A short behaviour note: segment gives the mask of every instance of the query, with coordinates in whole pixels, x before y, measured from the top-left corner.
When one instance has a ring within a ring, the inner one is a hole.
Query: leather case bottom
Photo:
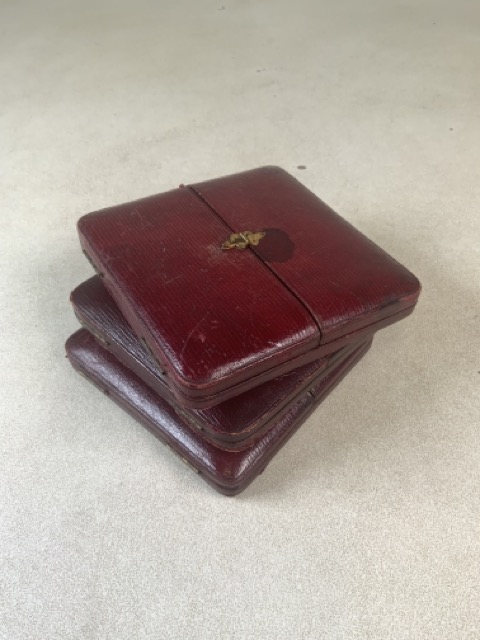
[[[180,405],[170,388],[168,379],[158,368],[123,316],[99,278],[95,276],[80,285],[71,293],[71,300],[77,317],[82,325],[110,352],[172,406],[185,422],[195,429],[201,431],[205,439],[222,448],[230,450],[244,449],[279,420],[287,408],[316,386],[337,364],[355,350],[362,342],[353,343],[320,360],[312,362],[260,385],[238,396],[210,408],[194,409]]]
[[[208,483],[223,495],[235,495],[244,490],[265,468],[268,463],[311,413],[365,354],[371,345],[371,338],[360,345],[331,369],[308,393],[289,406],[273,425],[247,448],[240,451],[227,451],[212,444],[183,420],[168,402],[158,395],[136,375],[99,344],[88,331],[80,329],[67,340],[66,351],[72,366],[98,387],[120,406],[141,423],[176,453]]]

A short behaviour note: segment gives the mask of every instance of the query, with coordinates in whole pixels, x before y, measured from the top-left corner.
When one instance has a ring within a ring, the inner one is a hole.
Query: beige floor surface
[[[480,3],[472,0],[269,1],[263,0],[134,1],[0,0],[0,307],[1,329],[0,636],[1,640],[267,639],[476,640],[480,637]],[[77,326],[68,302],[69,290],[92,273],[78,246],[74,222],[84,212],[169,188],[264,164],[281,164],[419,276],[425,290],[413,317],[381,333],[369,354],[242,496],[230,500],[216,494],[150,435],[72,371],[63,356],[63,341]]]

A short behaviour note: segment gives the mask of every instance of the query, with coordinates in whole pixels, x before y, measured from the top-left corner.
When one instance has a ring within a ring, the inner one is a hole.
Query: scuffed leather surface
[[[411,313],[420,291],[417,279],[280,168],[266,167],[198,184],[106,209],[83,217],[77,225],[83,247],[136,334],[147,343],[156,361],[170,375],[172,391],[184,406],[198,398],[209,406],[321,357]],[[223,251],[219,247],[232,231],[244,225],[255,231],[267,229],[267,242],[251,249]],[[269,236],[283,238],[273,252]]]
[[[345,334],[362,328],[414,305],[420,293],[420,285],[416,277],[336,213],[292,176],[279,167],[270,166],[212,180],[191,186],[233,229],[249,229],[260,231],[271,229],[273,236],[281,230],[284,240],[279,237],[278,243],[285,245],[285,260],[281,250],[273,251],[266,240],[250,248],[303,302],[310,311],[318,324],[323,343],[331,342]]]
[[[371,342],[366,342],[345,359],[307,395],[290,407],[283,417],[270,430],[247,449],[235,452],[222,450],[205,441],[200,434],[183,422],[174,409],[97,342],[87,330],[80,329],[67,340],[66,350],[72,366],[86,377],[178,454],[218,491],[227,495],[235,495],[245,489],[264,469],[276,452],[280,449],[324,398],[369,349]]]
[[[108,209],[84,217],[77,223],[83,247],[100,273],[118,305],[137,334],[146,340],[155,357],[168,371],[171,378],[181,387],[202,389],[210,395],[217,382],[241,377],[246,378],[261,370],[286,361],[315,347],[319,341],[317,328],[310,314],[258,260],[251,251],[221,251],[221,245],[231,232],[189,188],[177,190]]]
[[[227,448],[244,448],[250,445],[252,440],[267,429],[285,407],[302,393],[306,393],[341,360],[360,345],[354,344],[346,347],[324,359],[307,364],[211,408],[194,410],[179,406],[175,397],[170,391],[167,378],[159,369],[152,358],[142,346],[98,276],[94,276],[78,286],[71,294],[71,301],[79,321],[112,353],[156,392],[173,405],[182,418],[192,426],[204,432],[204,437]]]

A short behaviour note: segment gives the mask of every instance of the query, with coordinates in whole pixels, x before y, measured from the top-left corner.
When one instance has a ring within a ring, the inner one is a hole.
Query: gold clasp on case
[[[222,250],[227,250],[235,248],[238,249],[243,250],[249,246],[257,246],[262,238],[265,236],[265,232],[256,232],[244,231],[237,233],[232,233],[229,238],[229,239],[224,242],[221,247]]]

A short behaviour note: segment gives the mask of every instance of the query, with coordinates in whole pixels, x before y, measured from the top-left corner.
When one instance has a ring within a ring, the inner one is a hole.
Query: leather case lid
[[[167,445],[219,492],[228,495],[239,494],[265,469],[266,465],[301,425],[308,416],[368,350],[370,342],[361,346],[342,362],[320,383],[315,388],[315,393],[305,396],[290,408],[274,426],[247,449],[240,451],[224,451],[207,442],[196,432],[183,422],[168,403],[156,394],[127,368],[117,361],[114,356],[100,346],[88,332],[82,329],[71,336],[66,343],[67,354],[73,367],[90,380]]]
[[[309,312],[259,260],[252,251],[222,251],[221,246],[230,233],[229,227],[215,215],[191,189],[185,188],[104,210],[84,217],[78,223],[82,244],[125,316],[138,335],[145,340],[156,358],[178,385],[207,390],[219,380],[235,377],[241,370],[246,379],[256,367],[271,368],[315,347],[319,339],[317,327]]]
[[[266,167],[246,172],[193,185],[195,192],[235,230],[267,231],[265,237],[251,249],[265,264],[302,302],[317,323],[322,344],[377,322],[415,304],[420,291],[420,285],[415,276],[336,213],[292,176],[278,167]]]
[[[145,340],[157,361],[166,369],[177,396],[214,396],[222,390],[268,370],[274,378],[278,366],[289,362],[298,367],[297,357],[332,344],[332,351],[338,349],[338,340],[357,331],[374,332],[382,322],[394,321],[413,308],[419,293],[419,283],[413,275],[335,213],[286,172],[273,166],[205,182],[84,216],[77,225],[83,245],[126,318],[139,337]],[[267,232],[258,246],[222,251],[221,246],[232,231]]]
[[[306,393],[343,358],[360,346],[356,344],[344,348],[329,357],[307,364],[211,408],[197,409],[187,409],[179,406],[168,385],[168,380],[148,353],[142,346],[98,276],[94,276],[77,287],[71,294],[71,301],[79,321],[114,355],[171,404],[176,405],[176,409],[187,423],[202,431],[213,441],[231,448],[245,448],[262,431],[266,430],[270,424],[288,404],[297,399],[302,393]]]

